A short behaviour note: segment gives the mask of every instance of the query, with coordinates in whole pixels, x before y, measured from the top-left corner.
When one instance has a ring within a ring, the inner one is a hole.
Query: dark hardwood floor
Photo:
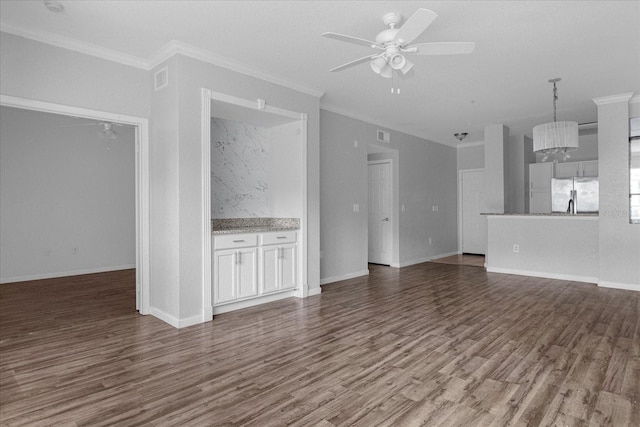
[[[250,425],[341,426],[586,425],[639,426],[640,418],[640,293],[602,288],[582,283],[487,273],[480,267],[426,263],[399,269],[371,266],[371,275],[324,286],[322,294],[302,300],[293,298],[217,316],[213,322],[178,330],[151,316],[139,316],[134,309],[134,274],[133,270],[5,285],[0,285],[0,425],[116,425],[201,426]]]

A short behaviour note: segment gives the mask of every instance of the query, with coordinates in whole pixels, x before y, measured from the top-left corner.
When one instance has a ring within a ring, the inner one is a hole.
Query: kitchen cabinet
[[[598,163],[597,159],[592,161],[557,163],[555,166],[555,178],[591,177],[598,177]]]
[[[213,269],[214,293],[213,291],[214,304],[228,302],[258,295],[258,254],[257,247],[243,247],[257,241],[257,236],[252,236],[245,238],[230,238],[225,236],[218,241],[214,240]]]
[[[296,286],[296,232],[277,232],[265,234],[260,235],[261,251],[260,259],[261,263],[261,292],[266,293],[289,289],[294,289]]]
[[[530,197],[529,210],[530,213],[551,213],[551,183],[554,176],[554,163],[534,163],[529,165],[529,199]]]
[[[221,235],[213,237],[213,306],[223,305],[239,301],[249,300],[273,293],[295,290],[297,286],[296,274],[297,270],[297,233],[293,231]]]

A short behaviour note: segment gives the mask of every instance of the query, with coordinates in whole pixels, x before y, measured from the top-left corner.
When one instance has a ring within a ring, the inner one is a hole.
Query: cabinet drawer
[[[228,235],[220,235],[214,237],[214,250],[239,248],[244,247],[257,246],[258,242],[258,234],[230,234]]]
[[[263,245],[281,244],[288,243],[296,243],[296,231],[284,231],[282,232],[265,233],[260,235],[260,244]]]

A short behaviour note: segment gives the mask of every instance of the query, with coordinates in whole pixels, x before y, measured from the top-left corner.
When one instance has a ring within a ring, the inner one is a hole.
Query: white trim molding
[[[136,269],[136,264],[130,264],[128,265],[124,265],[94,268],[88,269],[67,271],[34,275],[14,277],[8,277],[0,278],[0,284],[20,282],[26,281],[39,280],[71,276],[100,273],[131,269]]]
[[[205,141],[210,141],[211,121],[211,90],[202,87],[201,92],[201,139],[203,142],[201,145],[201,161],[202,187],[202,235],[206,237],[203,240],[202,256],[203,280],[202,292],[203,298],[203,315],[202,322],[213,321],[211,268],[212,270],[211,245],[212,222],[211,217],[211,170],[210,143],[205,143]]]
[[[91,56],[105,60],[145,70],[149,70],[148,62],[142,58],[117,51],[75,39],[48,32],[34,31],[5,24],[0,24],[0,31],[39,42]]]
[[[47,32],[30,30],[5,24],[0,25],[0,31],[46,44],[129,66],[149,71],[176,54],[179,54],[275,84],[299,92],[318,98],[322,97],[325,91],[319,88],[311,87],[301,83],[276,76],[222,56],[177,40],[172,40],[147,59],[110,49],[83,41]]]
[[[595,98],[593,98],[593,102],[598,106],[603,105],[621,102],[629,102],[634,94],[632,91],[627,93]]]
[[[631,284],[615,282],[603,281],[598,281],[597,283],[599,287],[618,289],[627,290],[637,291],[640,292],[640,284]]]
[[[300,92],[319,98],[324,94],[324,90],[313,88],[297,82],[281,78],[219,55],[213,53],[207,50],[199,48],[177,40],[172,40],[153,55],[147,63],[148,69],[152,69],[176,54],[180,54],[207,63],[224,68],[269,82]]]

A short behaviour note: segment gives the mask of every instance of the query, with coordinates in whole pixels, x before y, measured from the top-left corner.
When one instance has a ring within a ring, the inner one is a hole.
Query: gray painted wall
[[[484,169],[484,143],[476,145],[462,145],[457,147],[457,171],[475,169]]]
[[[132,127],[115,127],[119,138],[105,141],[98,136],[99,126],[68,126],[88,122],[60,115],[4,107],[0,111],[0,269],[2,282],[26,280],[135,267],[135,156],[134,131]]]
[[[366,273],[367,269],[367,204],[368,200],[367,155],[368,144],[375,143],[377,126],[321,109],[320,119],[321,211],[321,248],[324,254],[321,266],[321,277],[322,281]],[[393,166],[397,171],[399,181],[396,208],[400,212],[399,205],[405,205],[405,211],[398,213],[399,254],[398,265],[407,265],[427,260],[437,255],[453,253],[457,247],[457,184],[456,149],[390,130],[391,140],[388,149],[397,151],[398,161]],[[359,204],[359,213],[353,212],[353,204]],[[437,213],[432,210],[432,206],[438,206]],[[354,148],[354,141],[358,141],[358,146]],[[433,244],[427,243],[430,236]]]

